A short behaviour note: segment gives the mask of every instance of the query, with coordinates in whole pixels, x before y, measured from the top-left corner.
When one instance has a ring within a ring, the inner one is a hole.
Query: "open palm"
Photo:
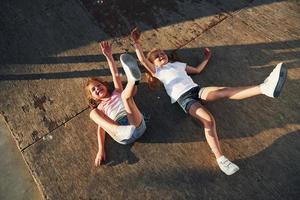
[[[134,28],[131,32],[131,38],[135,41],[133,42],[137,42],[139,40],[141,33],[138,27]]]
[[[112,50],[111,45],[110,43],[106,41],[102,41],[101,43],[100,41],[100,46],[102,53],[106,56],[111,56],[112,54]]]

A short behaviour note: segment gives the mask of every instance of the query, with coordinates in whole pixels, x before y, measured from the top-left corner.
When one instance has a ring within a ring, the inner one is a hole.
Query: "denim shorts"
[[[201,100],[199,96],[201,96],[201,94],[204,88],[201,88],[198,86],[192,88],[183,94],[178,98],[177,102],[184,111],[186,113],[188,113],[190,108],[195,102],[200,102],[201,104]]]
[[[118,142],[122,144],[128,144],[132,143],[143,135],[146,130],[146,124],[143,116],[142,119],[142,120],[139,126],[135,128],[130,138],[119,141]],[[122,126],[126,126],[130,125],[128,119],[126,115],[122,117],[121,117],[115,121],[117,122]]]

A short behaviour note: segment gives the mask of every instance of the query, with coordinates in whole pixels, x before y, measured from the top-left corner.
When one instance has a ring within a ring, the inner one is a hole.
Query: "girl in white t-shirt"
[[[286,78],[287,70],[285,66],[280,62],[262,84],[258,85],[242,87],[204,87],[200,88],[197,84],[195,84],[188,74],[198,74],[206,67],[211,55],[209,48],[205,48],[205,58],[202,63],[195,67],[192,67],[184,63],[178,62],[169,63],[169,59],[165,52],[158,49],[154,49],[149,52],[146,59],[143,52],[142,47],[139,41],[140,31],[136,28],[131,31],[131,36],[135,44],[134,44],[137,56],[139,60],[149,73],[149,80],[152,82],[157,79],[162,82],[170,98],[172,103],[177,102],[183,109],[187,113],[203,123],[205,136],[210,147],[216,158],[218,164],[220,168],[225,174],[230,175],[239,170],[239,167],[227,159],[221,150],[216,129],[216,123],[213,116],[201,103],[201,101],[213,101],[224,98],[239,100],[262,94],[272,97],[278,97],[283,87]]]
[[[107,42],[101,42],[100,45],[102,51],[107,60],[112,76],[115,90],[110,94],[106,83],[96,78],[92,78],[87,81],[85,88],[86,96],[88,100],[89,104],[92,109],[90,113],[90,117],[94,122],[98,124],[97,136],[98,142],[98,152],[95,161],[95,165],[99,166],[106,157],[104,148],[105,132],[106,132],[116,141],[121,144],[128,144],[133,142],[137,139],[142,136],[146,129],[144,118],[134,101],[133,97],[137,90],[137,85],[141,78],[141,74],[139,70],[135,59],[131,56],[127,54],[122,54],[120,57],[121,63],[127,77],[127,84],[124,90],[123,88],[119,74],[112,55],[111,45]]]

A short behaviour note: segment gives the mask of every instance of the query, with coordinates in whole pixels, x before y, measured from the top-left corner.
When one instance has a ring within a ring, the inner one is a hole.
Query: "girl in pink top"
[[[106,58],[112,75],[115,90],[111,94],[108,90],[107,84],[99,79],[93,78],[88,80],[85,88],[86,96],[92,109],[90,113],[90,117],[98,126],[97,134],[98,144],[98,152],[95,161],[95,165],[99,166],[102,160],[106,159],[104,146],[105,132],[106,132],[116,141],[121,144],[128,144],[133,142],[137,139],[142,136],[146,129],[144,118],[134,101],[133,97],[137,90],[137,85],[141,77],[141,74],[139,70],[135,59],[131,56],[127,54],[121,54],[120,59],[127,78],[127,84],[124,89],[114,60],[112,54],[111,45],[107,42],[101,42],[100,45],[102,52]]]

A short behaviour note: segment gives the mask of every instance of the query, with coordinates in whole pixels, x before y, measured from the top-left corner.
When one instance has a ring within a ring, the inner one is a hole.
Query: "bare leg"
[[[216,124],[214,118],[210,112],[199,103],[194,103],[189,110],[189,114],[203,123],[204,127],[205,136],[208,143],[216,158],[218,158],[222,156],[223,155],[221,150],[217,134],[216,129]]]
[[[206,109],[198,102],[195,102],[191,107],[189,111],[190,114],[197,119],[202,122],[204,126],[205,136],[209,145],[215,156],[218,164],[220,168],[224,173],[228,175],[232,175],[233,174],[239,170],[239,167],[227,159],[223,154],[221,150],[216,130],[216,124],[214,119],[211,113]]]
[[[199,98],[206,101],[214,101],[220,99],[226,98],[230,99],[239,100],[251,97],[262,94],[261,90],[259,86],[246,86],[244,87],[205,87],[200,95],[201,95]]]
[[[114,135],[118,134],[117,133],[118,124],[107,116],[97,109],[93,109],[90,113],[90,118],[97,124],[102,128],[108,133],[113,136]]]
[[[136,86],[134,81],[128,81],[128,82],[125,88],[122,93],[122,99],[125,109],[127,113],[128,120],[130,124],[135,126],[138,127],[141,123],[142,119],[142,115],[135,103],[133,97],[135,94],[137,90],[137,86]]]

